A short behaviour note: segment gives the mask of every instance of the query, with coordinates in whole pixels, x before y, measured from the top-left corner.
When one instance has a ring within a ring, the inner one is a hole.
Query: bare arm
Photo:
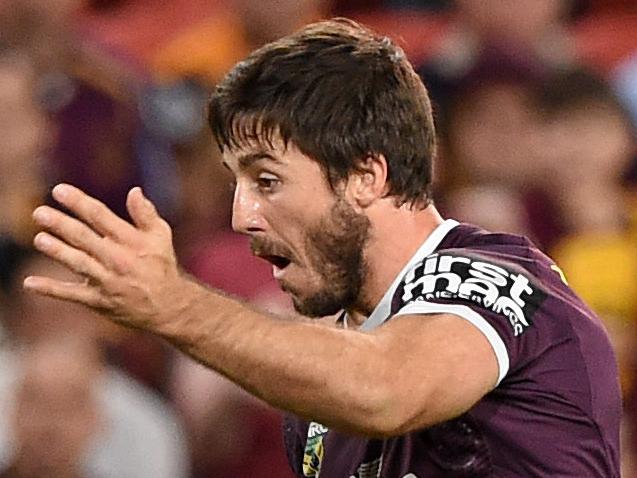
[[[54,189],[55,198],[85,222],[79,221],[51,208],[41,207],[34,214],[39,225],[51,233],[40,233],[34,241],[38,249],[88,278],[84,283],[63,283],[43,277],[28,278],[24,286],[40,293],[85,304],[103,313],[118,323],[150,331],[165,338],[194,358],[228,377],[255,395],[278,407],[342,430],[380,436],[394,435],[442,421],[464,412],[493,387],[498,375],[497,361],[488,341],[472,324],[452,315],[407,316],[395,318],[372,333],[344,330],[306,321],[281,321],[199,284],[179,272],[172,248],[170,228],[157,214],[151,203],[136,189],[129,194],[128,207],[135,224],[131,225],[112,214],[105,206],[73,187]]]

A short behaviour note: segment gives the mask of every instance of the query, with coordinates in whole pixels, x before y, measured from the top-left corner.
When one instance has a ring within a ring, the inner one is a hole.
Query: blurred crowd
[[[631,0],[145,0],[0,0],[0,335],[0,478],[226,478],[290,478],[280,433],[280,416],[223,378],[186,359],[152,337],[113,326],[82,308],[23,293],[20,282],[28,274],[42,274],[74,280],[73,274],[35,253],[30,246],[34,231],[30,213],[37,204],[50,201],[49,188],[60,180],[76,184],[127,218],[124,200],[129,187],[141,185],[173,227],[178,254],[187,271],[207,283],[270,311],[290,311],[289,303],[272,280],[269,266],[251,257],[246,239],[230,232],[231,184],[207,129],[204,111],[208,92],[233,64],[255,48],[316,19],[340,15],[355,18],[396,39],[417,68],[432,96],[440,136],[435,200],[445,215],[490,229],[528,235],[554,259],[571,285],[604,318],[618,353],[624,398],[623,477],[637,477],[637,242],[637,8]]]

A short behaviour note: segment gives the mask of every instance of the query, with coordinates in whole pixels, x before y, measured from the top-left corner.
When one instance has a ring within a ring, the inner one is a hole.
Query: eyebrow
[[[241,169],[247,169],[252,166],[256,162],[264,160],[268,160],[279,164],[283,164],[281,160],[267,152],[263,151],[256,151],[258,152],[249,153],[239,156],[237,160],[238,164]],[[228,164],[224,159],[223,164],[226,168],[230,169]]]
[[[272,155],[264,151],[257,151],[259,152],[249,153],[238,157],[238,163],[241,168],[246,169],[253,165],[256,162],[263,160],[269,160],[278,163],[282,163],[279,159]]]

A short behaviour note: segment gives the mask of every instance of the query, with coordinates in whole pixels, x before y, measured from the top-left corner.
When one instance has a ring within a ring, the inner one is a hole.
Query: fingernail
[[[36,284],[36,280],[31,276],[29,276],[25,278],[23,282],[23,286],[26,288],[29,288],[35,285]]]
[[[38,207],[33,213],[33,217],[35,221],[42,225],[46,225],[48,222],[50,217],[48,213],[44,207]]]
[[[38,247],[48,247],[52,242],[50,237],[45,233],[39,233],[35,236],[34,240],[34,244]]]
[[[70,191],[70,187],[68,185],[64,184],[58,184],[53,188],[52,193],[55,199],[63,199],[67,197]]]

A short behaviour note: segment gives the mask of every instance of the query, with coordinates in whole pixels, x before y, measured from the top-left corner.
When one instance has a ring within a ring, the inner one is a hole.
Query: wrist
[[[158,335],[173,342],[177,341],[182,342],[185,334],[191,329],[189,325],[193,322],[197,315],[196,311],[201,305],[208,293],[207,289],[186,273],[180,271],[179,278],[176,282],[174,294],[169,294],[169,303],[161,313],[161,318],[157,323],[156,329],[153,331]]]

